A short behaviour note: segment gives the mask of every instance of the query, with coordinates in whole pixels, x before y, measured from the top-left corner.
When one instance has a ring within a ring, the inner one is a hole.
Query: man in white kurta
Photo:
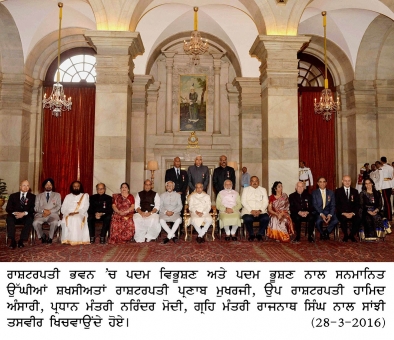
[[[231,180],[226,180],[224,183],[224,190],[221,190],[218,195],[216,201],[216,208],[220,210],[219,217],[219,227],[225,229],[226,235],[225,240],[230,242],[230,232],[232,241],[237,241],[236,232],[239,226],[241,226],[240,210],[242,206],[239,193],[232,189],[232,184]]]
[[[256,237],[258,241],[262,240],[269,222],[269,217],[267,213],[267,209],[269,201],[266,189],[260,186],[258,177],[252,175],[250,182],[250,186],[245,188],[244,189],[242,194],[241,201],[243,208],[241,213],[244,223],[249,234],[248,241],[253,241]],[[259,222],[259,230],[257,234],[258,235],[254,235],[253,226],[253,222]]]
[[[178,240],[175,236],[177,230],[179,226],[182,221],[181,215],[182,207],[181,195],[174,191],[175,183],[171,181],[166,181],[166,192],[160,195],[160,207],[159,220],[162,227],[167,233],[167,237],[163,241],[164,244],[168,243],[172,239],[174,243]],[[167,222],[174,222],[171,229],[167,224]]]
[[[203,191],[203,184],[198,182],[195,186],[195,192],[189,196],[189,209],[191,218],[190,219],[190,224],[194,227],[198,234],[197,241],[199,243],[204,243],[204,236],[209,228],[212,224],[212,218],[210,214],[211,206],[211,201],[210,196]]]
[[[66,196],[61,209],[61,213],[63,214],[63,218],[61,222],[62,230],[62,243],[71,245],[90,244],[89,231],[87,221],[88,214],[87,213],[89,206],[89,196],[87,193],[83,193],[83,187],[79,181],[74,181],[70,187],[71,193]]]
[[[157,213],[160,208],[160,197],[156,192],[152,190],[152,184],[150,180],[144,180],[144,190],[138,193],[135,198],[135,202],[136,212],[133,217],[135,226],[135,233],[134,237],[135,241],[139,243],[147,241],[148,242],[157,238],[160,232],[161,228],[159,221],[159,216]]]

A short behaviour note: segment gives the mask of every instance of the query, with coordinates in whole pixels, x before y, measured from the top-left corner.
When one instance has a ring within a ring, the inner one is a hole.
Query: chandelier
[[[46,94],[44,94],[44,98],[42,102],[43,104],[43,108],[49,108],[54,116],[57,117],[61,116],[61,112],[66,110],[70,111],[72,106],[71,97],[67,99],[64,93],[63,87],[60,83],[60,51],[61,33],[61,29],[62,11],[63,3],[59,2],[58,4],[59,10],[59,24],[58,47],[58,59],[57,80],[53,87],[52,92],[50,96],[46,99]]]
[[[194,65],[198,65],[200,60],[200,55],[204,54],[208,49],[208,42],[207,38],[204,42],[198,29],[198,7],[194,7],[194,31],[191,32],[191,37],[189,43],[184,39],[184,52],[192,57],[192,61]]]
[[[339,102],[339,96],[336,102],[333,101],[332,92],[328,87],[327,68],[327,58],[326,35],[326,13],[324,10],[322,13],[323,18],[324,36],[324,53],[325,75],[324,88],[322,91],[319,104],[316,101],[316,97],[314,100],[314,108],[315,114],[322,114],[324,121],[329,121],[332,115],[338,111],[340,103]]]

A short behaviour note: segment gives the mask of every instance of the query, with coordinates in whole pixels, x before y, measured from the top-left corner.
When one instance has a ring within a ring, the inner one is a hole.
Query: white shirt
[[[381,190],[391,188],[393,187],[392,181],[393,177],[393,169],[390,165],[386,164],[383,164],[382,168],[381,166],[381,172],[380,174],[382,178],[381,181]]]
[[[262,213],[267,213],[268,202],[269,202],[267,193],[266,189],[260,186],[256,188],[252,187],[253,186],[249,186],[244,189],[242,194],[241,201],[243,208],[241,214],[250,214],[252,210],[261,210]]]

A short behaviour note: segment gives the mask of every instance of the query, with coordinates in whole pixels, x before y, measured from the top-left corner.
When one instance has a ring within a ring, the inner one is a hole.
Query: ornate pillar
[[[268,188],[273,182],[279,180],[283,183],[285,191],[291,192],[298,179],[299,152],[298,135],[298,96],[297,92],[298,64],[297,53],[301,48],[303,44],[308,42],[311,38],[303,36],[271,36],[259,35],[250,49],[250,54],[258,58],[261,62],[261,78],[260,76],[262,95],[261,99],[262,129],[262,153],[263,179],[262,184]]]
[[[213,134],[219,134],[221,133],[220,128],[220,81],[221,63],[221,59],[224,54],[225,53],[210,53],[213,57],[214,75],[214,111],[213,130]]]
[[[258,176],[262,185],[262,130],[261,107],[261,87],[258,78],[246,77],[238,77],[234,79],[233,84],[238,91],[239,119],[239,151],[240,149],[239,167],[247,166],[249,174]]]
[[[165,133],[172,133],[172,104],[173,78],[173,73],[174,57],[176,53],[177,52],[163,52],[163,53],[166,57],[166,105],[165,128]]]
[[[95,46],[97,52],[96,59],[97,63],[95,124],[94,159],[94,185],[99,182],[105,182],[109,193],[119,191],[119,186],[122,181],[127,180],[127,168],[126,163],[130,161],[131,155],[125,151],[130,144],[130,121],[132,97],[133,64],[133,58],[143,53],[144,49],[140,35],[136,32],[118,31],[85,31],[85,36],[91,44]]]

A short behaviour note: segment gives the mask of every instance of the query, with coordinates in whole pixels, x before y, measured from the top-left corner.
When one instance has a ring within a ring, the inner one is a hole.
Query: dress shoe
[[[230,241],[230,236],[226,236],[225,239],[225,241]]]
[[[350,236],[349,239],[353,242],[357,242],[356,238],[354,236]]]
[[[348,236],[343,236],[345,237],[341,240],[344,242],[348,242],[348,238],[349,240]]]
[[[295,239],[290,242],[293,244],[298,244],[301,242],[299,240]]]
[[[314,241],[314,240],[312,236],[308,236],[308,242],[313,243]]]
[[[95,243],[95,237],[90,237],[90,242],[91,244]]]
[[[237,237],[236,236],[232,236],[232,241],[237,241]]]
[[[41,238],[41,240],[42,244],[47,243],[47,236],[44,232]]]
[[[258,234],[256,237],[258,241],[262,241],[263,238],[262,235]]]
[[[328,231],[325,231],[325,240],[330,240],[330,237]]]
[[[24,246],[23,242],[24,241],[20,240],[18,242],[18,248],[23,248]]]
[[[10,248],[15,249],[17,247],[17,243],[15,239],[14,239],[11,241]]]
[[[201,243],[205,243],[205,237],[201,237]]]
[[[197,243],[202,243],[202,238],[198,236],[197,239]]]
[[[48,244],[52,244],[52,238],[48,238],[47,241]]]
[[[105,237],[100,237],[100,244],[105,244]]]
[[[165,244],[166,244],[170,241],[167,237],[165,238],[164,238],[162,243]]]
[[[250,237],[249,235],[248,241],[253,242],[255,238],[255,235],[251,235]]]
[[[179,240],[178,239],[177,237],[173,237],[172,239],[173,243],[175,243]]]

